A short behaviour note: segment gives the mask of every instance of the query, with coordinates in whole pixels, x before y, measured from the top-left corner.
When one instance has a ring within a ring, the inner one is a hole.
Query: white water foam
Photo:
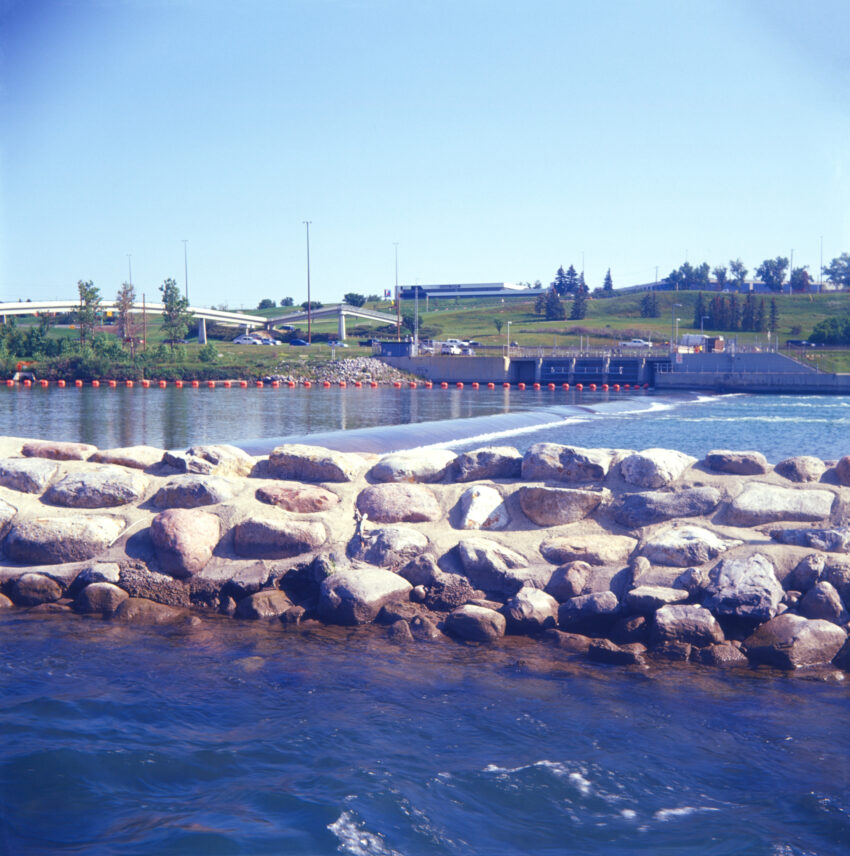
[[[715,812],[721,810],[714,807],[705,807],[683,806],[669,809],[661,809],[655,812],[653,816],[656,820],[663,822],[673,819],[682,817],[686,817],[696,813],[709,812]]]
[[[514,768],[505,768],[492,764],[488,765],[482,772],[503,775],[510,775],[534,768],[543,768],[560,778],[565,778],[583,795],[591,794],[591,783],[582,772],[574,770],[562,763],[544,759],[526,765],[522,765]]]
[[[589,421],[589,417],[580,417],[576,416],[560,420],[500,431],[492,432],[451,440],[415,447],[409,451],[414,451],[435,448],[450,448],[454,446],[485,442],[512,436],[516,436],[533,432],[575,424]]]
[[[386,846],[382,836],[369,832],[361,821],[357,821],[351,812],[343,811],[339,818],[327,827],[337,838],[340,842],[339,851],[357,856],[402,856],[399,852]]]

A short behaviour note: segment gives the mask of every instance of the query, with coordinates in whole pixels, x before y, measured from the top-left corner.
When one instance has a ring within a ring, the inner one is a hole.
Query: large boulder
[[[686,590],[663,586],[642,585],[630,590],[625,597],[625,603],[629,610],[643,614],[650,614],[664,606],[684,602],[689,598],[689,594]]]
[[[299,444],[286,444],[276,447],[272,452],[268,461],[268,470],[270,475],[277,478],[313,482],[349,482],[354,480],[366,466],[366,462],[361,456],[329,450],[324,448]]]
[[[709,469],[723,473],[739,475],[754,475],[768,473],[770,466],[762,453],[755,451],[744,451],[712,450],[705,456],[704,465]]]
[[[378,482],[400,482],[413,483],[422,482],[433,483],[443,481],[451,468],[457,454],[449,450],[428,448],[423,450],[393,453],[382,458],[373,466],[369,473],[370,478]]]
[[[605,591],[579,596],[568,600],[560,605],[558,613],[558,622],[561,629],[570,632],[592,634],[608,630],[620,613],[620,605],[616,595],[610,591]]]
[[[84,588],[94,583],[108,582],[117,585],[120,581],[120,565],[116,562],[94,562],[78,572],[68,588],[68,596],[75,596]]]
[[[826,470],[826,465],[820,458],[809,456],[796,456],[784,460],[777,464],[774,469],[776,473],[791,481],[799,483],[816,482],[820,480]]]
[[[418,530],[402,526],[388,526],[373,529],[354,539],[355,547],[354,556],[370,564],[385,568],[396,569],[406,564],[424,552],[428,546],[428,538]]]
[[[371,486],[363,490],[359,495],[356,502],[358,510],[372,521],[382,523],[415,522],[426,522],[438,520],[442,517],[442,510],[433,491],[426,486],[417,484],[391,483]]]
[[[59,442],[39,440],[31,440],[24,444],[20,452],[26,457],[37,457],[55,460],[86,460],[97,451],[97,447],[91,444],[71,442]]]
[[[318,485],[282,484],[261,486],[256,492],[256,497],[261,501],[278,507],[285,511],[297,513],[312,513],[329,511],[339,503],[340,498],[337,494]]]
[[[90,461],[118,465],[131,468],[144,470],[157,464],[162,460],[164,453],[162,449],[147,445],[137,445],[128,447],[123,447],[97,451],[91,456]]]
[[[516,479],[520,477],[523,457],[515,448],[507,446],[487,447],[458,454],[453,463],[453,476],[455,481],[462,482],[489,479]]]
[[[827,558],[823,568],[823,578],[833,586],[837,591],[839,595],[846,604],[850,604],[850,559],[844,556],[832,556]]]
[[[287,558],[314,551],[327,541],[327,530],[321,521],[312,520],[306,521],[295,519],[281,513],[279,516],[257,516],[238,523],[234,528],[234,550],[240,556],[248,558],[261,558],[274,559]]]
[[[410,583],[401,576],[386,570],[366,566],[344,568],[325,578],[321,583],[318,607],[318,614],[321,619],[335,624],[350,625],[362,624],[372,622],[385,605],[409,601]]]
[[[216,504],[232,499],[242,487],[238,482],[222,477],[191,474],[185,474],[172,479],[157,491],[152,500],[154,505],[159,508],[193,508]]]
[[[527,517],[539,526],[552,526],[572,523],[585,518],[611,496],[607,490],[590,490],[550,487],[538,487],[522,486],[518,492],[520,506]]]
[[[820,619],[813,620],[789,613],[784,613],[760,625],[744,642],[744,648],[751,661],[785,669],[789,669],[829,663],[844,645],[847,635],[843,629],[828,621]]]
[[[682,525],[669,528],[651,535],[644,543],[641,549],[641,554],[655,564],[677,567],[686,567],[702,564],[713,559],[731,547],[741,545],[741,541],[723,538],[708,529],[694,525]]]
[[[802,593],[806,592],[820,581],[826,565],[826,556],[821,553],[811,553],[798,562],[782,582],[786,591],[793,590]]]
[[[503,529],[508,525],[510,518],[502,496],[495,488],[484,485],[477,485],[467,489],[461,496],[458,502],[458,528],[467,530],[471,529],[480,530],[496,530]]]
[[[148,488],[148,478],[136,471],[116,466],[104,465],[91,471],[69,473],[50,487],[44,495],[44,500],[51,504],[74,508],[93,508],[114,507],[138,501]]]
[[[40,493],[47,488],[58,470],[58,465],[51,461],[39,458],[5,458],[0,460],[0,485],[25,493]]]
[[[762,554],[754,553],[750,555],[723,560],[710,570],[706,598],[703,605],[716,615],[729,616],[761,622],[766,621],[776,615],[785,593],[776,576],[772,563]]]
[[[626,562],[637,544],[637,540],[631,537],[614,535],[606,532],[593,535],[556,535],[546,539],[540,546],[540,552],[545,559],[554,564],[564,564],[575,561],[586,562],[591,565],[618,565]]]
[[[558,603],[555,598],[540,589],[529,587],[524,587],[507,601],[503,610],[507,623],[507,628],[513,633],[532,633],[556,626],[558,611]]]
[[[741,493],[730,502],[727,511],[727,520],[734,525],[751,526],[782,521],[820,522],[829,518],[835,498],[834,494],[827,490],[782,488],[778,486],[758,483],[751,483],[746,485]]]
[[[450,613],[445,622],[445,632],[450,635],[467,641],[484,642],[492,642],[504,636],[506,628],[506,620],[504,616],[495,610],[471,604],[467,604],[456,609]]]
[[[465,574],[475,587],[496,593],[512,595],[527,583],[543,588],[548,580],[549,572],[545,581],[541,583],[539,579],[539,569],[528,568],[528,561],[519,553],[492,540],[481,538],[468,538],[458,543],[456,550]]]
[[[11,598],[14,603],[24,606],[33,606],[45,603],[55,602],[63,596],[63,588],[59,582],[44,574],[36,573],[24,573],[13,581],[10,591]]]
[[[246,452],[234,446],[225,444],[192,446],[183,453],[166,452],[162,461],[181,472],[205,475],[234,476],[240,477],[250,475],[256,462]]]
[[[820,528],[804,529],[776,529],[770,531],[770,537],[777,542],[784,544],[811,548],[827,552],[844,553],[850,553],[850,527],[829,529]]]
[[[1,499],[0,500],[0,536],[4,533],[6,529],[11,523],[17,513],[17,509],[15,507]]]
[[[725,637],[722,629],[716,619],[709,610],[696,605],[676,604],[667,604],[659,608],[654,614],[654,635],[657,641],[666,642],[678,642],[701,647],[724,642]]]
[[[144,624],[170,624],[184,619],[185,613],[180,609],[148,599],[139,597],[129,597],[120,604],[112,616],[114,620],[121,622]]]
[[[596,482],[604,479],[613,465],[622,453],[611,449],[592,449],[549,443],[536,443],[531,446],[523,457],[521,472],[523,480],[534,481]]]
[[[810,619],[823,619],[838,624],[844,623],[847,619],[847,614],[838,591],[830,582],[823,580],[816,584],[804,594],[797,604],[796,609],[803,616]]]
[[[844,456],[837,461],[834,470],[837,481],[844,486],[850,486],[850,455]]]
[[[30,565],[49,564],[88,560],[103,552],[121,534],[126,524],[122,518],[103,516],[77,516],[71,517],[47,517],[33,518],[18,522],[13,526],[4,543],[5,554],[12,560]]]
[[[747,657],[739,648],[728,642],[711,645],[702,648],[697,648],[692,653],[693,660],[703,665],[727,668],[746,668],[749,664]]]
[[[283,591],[276,589],[265,589],[247,596],[240,600],[236,609],[236,616],[244,619],[259,620],[281,618],[293,605],[289,598]]]
[[[98,613],[109,616],[116,612],[120,605],[129,597],[128,593],[116,585],[109,582],[95,582],[84,587],[77,595],[73,605],[75,610],[82,613]]]
[[[430,609],[440,611],[451,610],[469,601],[474,595],[474,589],[467,578],[459,574],[447,573],[441,570],[430,555],[424,553],[411,561],[398,572],[415,587],[422,587],[425,591],[424,604]]]
[[[663,487],[680,478],[684,471],[694,464],[697,459],[693,457],[677,451],[656,448],[652,448],[629,455],[621,461],[619,466],[621,475],[625,481],[638,487],[651,489]]]
[[[176,578],[187,578],[198,574],[209,562],[220,537],[220,522],[217,516],[200,510],[177,508],[164,511],[157,515],[151,523],[150,533],[156,552],[157,558],[162,569]]]
[[[713,487],[693,487],[672,492],[652,491],[622,495],[612,503],[612,510],[616,521],[622,525],[633,529],[681,517],[705,516],[712,512],[721,501],[721,493]]]

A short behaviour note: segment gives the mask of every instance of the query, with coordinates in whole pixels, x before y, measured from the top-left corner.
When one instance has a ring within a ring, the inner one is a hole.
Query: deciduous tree
[[[135,354],[134,326],[132,315],[135,305],[135,290],[133,284],[124,282],[118,292],[116,298],[116,305],[118,336],[125,345],[129,345],[131,356]]]
[[[729,268],[732,276],[732,280],[739,291],[743,288],[748,270],[740,259],[732,261],[730,259]]]
[[[712,270],[717,286],[717,290],[722,291],[726,286],[728,275],[726,266],[717,266]]]
[[[163,319],[162,328],[166,338],[169,342],[173,352],[176,342],[185,338],[191,323],[192,317],[188,310],[188,301],[181,293],[174,278],[167,278],[159,288],[162,295],[163,311]]]
[[[366,298],[364,295],[357,293],[347,293],[343,295],[343,300],[346,304],[357,307],[362,307],[366,302]]]
[[[789,260],[785,257],[778,256],[774,259],[766,259],[762,263],[756,270],[756,275],[771,291],[780,292],[782,287],[789,264]]]
[[[79,331],[80,347],[82,351],[90,344],[97,322],[101,301],[99,289],[93,285],[93,281],[84,281],[80,280],[77,284],[79,296],[79,302],[76,312]]]
[[[833,258],[829,265],[823,267],[823,273],[832,284],[845,288],[850,288],[850,254],[846,253],[842,253],[839,257]]]

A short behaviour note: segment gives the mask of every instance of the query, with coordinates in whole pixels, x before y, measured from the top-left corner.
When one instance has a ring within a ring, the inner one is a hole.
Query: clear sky
[[[821,238],[825,261],[850,249],[850,8],[846,0],[678,0],[510,0],[0,0],[0,299],[71,297],[78,279],[91,279],[109,299],[128,277],[128,253],[137,290],[151,300],[168,275],[183,285],[186,238],[190,297],[198,305],[254,306],[262,297],[306,299],[305,220],[310,220],[312,297],[331,303],[347,291],[378,293],[394,284],[394,242],[398,242],[399,282],[551,281],[559,264],[584,266],[590,287],[599,286],[609,266],[616,286],[650,281],[686,261],[724,264],[739,256],[752,271],[763,258],[794,253],[794,264],[819,269]]]

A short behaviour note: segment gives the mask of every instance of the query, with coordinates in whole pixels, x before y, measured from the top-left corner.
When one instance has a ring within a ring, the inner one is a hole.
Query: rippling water
[[[850,832],[848,701],[844,685],[768,675],[744,677],[691,668],[644,673],[586,666],[523,639],[511,639],[491,653],[447,642],[396,647],[374,630],[287,631],[217,620],[169,631],[120,627],[98,620],[17,613],[0,618],[3,743],[0,752],[0,850],[7,854],[173,854],[737,854],[845,854]]]

